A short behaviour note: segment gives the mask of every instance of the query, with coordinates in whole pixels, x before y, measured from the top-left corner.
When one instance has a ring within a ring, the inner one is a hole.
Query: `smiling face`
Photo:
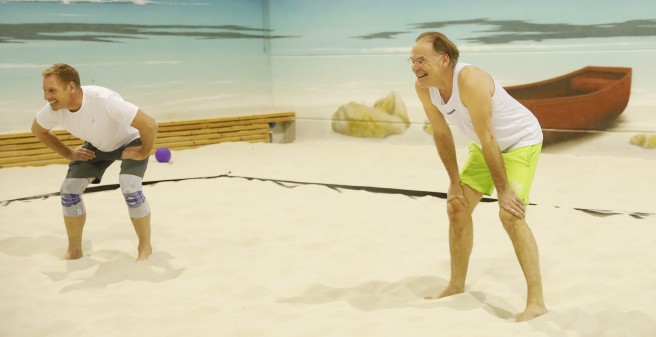
[[[69,65],[61,63],[57,63],[48,68],[43,71],[43,86],[44,98],[50,105],[53,110],[67,109],[72,112],[78,111],[81,107],[83,95],[79,75],[76,69]]]
[[[44,77],[43,82],[44,99],[48,102],[54,111],[66,108],[70,110],[75,110],[74,106],[75,102],[74,95],[76,86],[71,82],[67,83],[63,83],[55,73]]]
[[[410,59],[412,63],[412,70],[417,79],[417,83],[420,88],[426,88],[432,86],[439,86],[440,83],[443,82],[447,74],[446,70],[449,66],[448,56],[445,54],[440,54],[434,50],[432,42],[428,39],[421,39],[415,43],[412,49],[412,53]]]

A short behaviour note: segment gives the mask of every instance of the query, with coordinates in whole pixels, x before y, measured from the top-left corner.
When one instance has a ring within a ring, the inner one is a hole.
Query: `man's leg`
[[[524,274],[527,285],[527,302],[525,310],[517,317],[517,321],[523,321],[532,319],[547,312],[546,308],[544,303],[537,245],[530,229],[524,219],[518,218],[501,208],[500,213],[501,221],[511,240],[517,257]]]
[[[138,246],[138,255],[137,260],[145,260],[149,258],[152,253],[151,236],[150,218],[150,214],[140,218],[131,218],[134,227],[139,241]]]
[[[524,218],[518,218],[501,207],[499,213],[500,219],[512,242],[517,257],[525,277],[527,285],[527,302],[525,310],[517,316],[517,321],[526,321],[546,313],[547,310],[544,303],[538,252],[536,241]],[[541,143],[531,146],[518,148],[503,154],[504,161],[509,184],[525,204],[529,204],[529,193],[537,166],[541,148]]]
[[[129,174],[119,174],[119,180],[120,186],[126,202],[131,220],[135,229],[139,241],[138,248],[138,255],[137,260],[146,260],[152,253],[152,247],[150,239],[151,235],[150,218],[150,209],[149,204],[142,191],[142,178],[138,176]]]
[[[60,191],[61,201],[64,217],[64,221],[68,238],[68,248],[63,258],[67,260],[78,259],[83,256],[81,244],[83,229],[86,219],[86,210],[81,196],[91,180],[90,178],[66,178],[62,184]]]
[[[68,249],[63,258],[67,260],[80,259],[83,255],[81,246],[83,229],[86,219],[86,214],[84,214],[80,216],[64,216],[64,221],[68,238]]]
[[[531,231],[524,219],[516,217],[504,209],[500,209],[500,216],[502,223],[512,242],[517,257],[524,274],[527,285],[527,302],[525,310],[517,316],[517,321],[526,321],[541,315],[545,314],[547,310],[544,303],[537,244]]]
[[[437,296],[429,296],[428,299],[444,297],[464,292],[465,284],[469,261],[473,244],[473,227],[472,214],[474,209],[480,200],[483,194],[466,185],[462,185],[464,195],[468,202],[469,207],[465,207],[463,203],[458,199],[452,199],[447,204],[447,212],[449,220],[449,241],[451,270],[450,281],[446,288]]]

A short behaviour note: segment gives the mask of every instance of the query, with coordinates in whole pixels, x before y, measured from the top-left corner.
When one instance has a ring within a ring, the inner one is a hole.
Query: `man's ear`
[[[441,55],[442,60],[441,60],[443,65],[448,65],[450,62],[450,58],[448,54],[445,53]]]

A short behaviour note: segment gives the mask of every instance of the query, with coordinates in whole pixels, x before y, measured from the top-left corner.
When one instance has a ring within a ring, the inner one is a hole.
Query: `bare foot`
[[[63,257],[64,260],[71,260],[80,259],[83,255],[81,249],[69,249],[65,254]]]
[[[543,305],[528,305],[524,311],[524,312],[520,313],[515,321],[520,322],[527,321],[545,314],[547,313],[547,308]]]
[[[138,254],[137,261],[141,261],[146,260],[152,255],[152,247],[153,246],[149,245],[138,246]]]
[[[459,294],[464,292],[464,288],[451,286],[447,286],[438,296],[426,296],[423,298],[428,300],[437,299],[454,295]]]

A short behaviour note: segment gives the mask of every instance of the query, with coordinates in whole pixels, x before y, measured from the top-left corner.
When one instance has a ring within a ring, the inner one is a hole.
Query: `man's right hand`
[[[92,160],[96,157],[95,152],[87,148],[81,146],[76,148],[71,152],[71,156],[68,159],[72,161],[87,161]]]
[[[465,207],[469,207],[467,199],[465,198],[461,183],[456,183],[458,184],[450,184],[450,186],[447,195],[447,203],[451,202],[453,200],[459,200],[462,204]]]

